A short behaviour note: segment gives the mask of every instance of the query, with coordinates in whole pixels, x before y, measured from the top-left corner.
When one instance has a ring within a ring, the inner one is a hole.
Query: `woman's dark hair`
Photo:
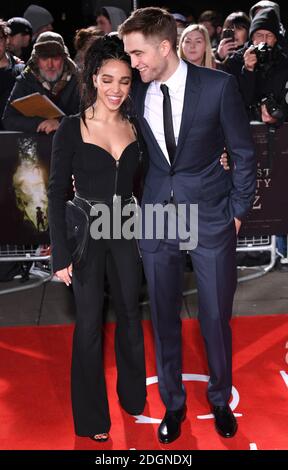
[[[104,36],[104,33],[95,25],[89,27],[76,30],[76,32],[73,41],[74,49],[77,51],[82,49],[86,44],[89,41],[93,38],[96,39],[99,37]]]
[[[93,76],[101,67],[106,60],[113,59],[123,61],[131,68],[131,64],[130,57],[126,54],[122,40],[115,34],[110,34],[97,39],[94,41],[87,51],[84,61],[84,66],[81,78],[81,90],[80,113],[81,117],[86,126],[85,117],[85,110],[94,104],[97,96],[97,91],[93,83]],[[127,100],[121,105],[120,112],[124,118],[128,118],[131,115],[130,104]]]
[[[9,28],[7,26],[7,22],[0,18],[0,31],[1,35],[5,38],[7,38],[7,37],[9,33]]]
[[[241,11],[237,11],[239,12],[234,12],[228,15],[224,22],[223,27],[223,29],[227,29],[232,28],[230,29],[237,28],[244,28],[248,31],[249,31],[250,25],[250,20],[248,16],[243,12]]]

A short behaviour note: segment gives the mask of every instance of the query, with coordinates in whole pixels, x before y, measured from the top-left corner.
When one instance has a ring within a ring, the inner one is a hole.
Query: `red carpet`
[[[0,355],[1,367],[0,390],[0,449],[167,449],[242,449],[288,449],[288,365],[285,360],[287,352],[288,330],[286,315],[237,318],[233,320],[234,344],[234,389],[233,399],[234,413],[238,413],[239,431],[233,439],[221,439],[214,430],[213,418],[202,419],[209,411],[205,396],[207,375],[204,352],[197,322],[193,320],[184,320],[183,325],[184,349],[184,378],[188,395],[188,416],[183,425],[181,437],[173,444],[161,447],[157,440],[157,421],[163,417],[164,409],[158,394],[154,360],[153,342],[150,322],[144,321],[147,358],[147,376],[153,383],[148,386],[148,401],[140,423],[120,409],[115,390],[115,362],[113,354],[107,354],[112,351],[114,324],[106,325],[106,371],[112,421],[111,438],[107,443],[97,444],[88,439],[75,437],[71,415],[69,379],[72,330],[71,326],[0,328]]]

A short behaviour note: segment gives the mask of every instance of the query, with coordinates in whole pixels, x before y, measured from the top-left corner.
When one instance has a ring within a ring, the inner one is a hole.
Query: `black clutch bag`
[[[66,203],[65,215],[66,225],[66,231],[68,244],[72,257],[72,261],[75,267],[81,267],[85,263],[89,239],[89,219],[88,215],[83,208],[78,205],[73,201],[68,200]]]

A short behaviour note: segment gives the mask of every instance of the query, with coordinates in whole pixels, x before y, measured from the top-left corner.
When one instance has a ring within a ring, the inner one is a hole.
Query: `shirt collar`
[[[179,64],[172,76],[170,76],[168,80],[161,83],[165,83],[169,89],[173,94],[177,92],[182,85],[186,82],[187,70],[187,64],[181,59],[180,58],[179,63]],[[158,88],[160,89],[161,82],[157,82]]]

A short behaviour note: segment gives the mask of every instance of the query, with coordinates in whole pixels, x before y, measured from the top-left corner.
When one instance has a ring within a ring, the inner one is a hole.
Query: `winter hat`
[[[26,19],[22,17],[12,17],[14,18],[10,18],[7,22],[7,25],[10,31],[9,35],[13,36],[16,35],[20,33],[26,35],[24,34],[28,34],[32,36],[32,27],[30,22]]]
[[[54,20],[53,16],[51,15],[49,11],[44,8],[37,5],[31,4],[25,11],[23,16],[26,19],[31,23],[33,31],[33,35],[34,34],[42,27],[52,23]]]
[[[274,9],[280,23],[280,8],[278,4],[272,1],[268,0],[262,0],[252,6],[249,12],[250,19],[252,20],[254,17],[256,13],[255,13],[258,8],[264,9],[265,8],[270,8]]]
[[[64,61],[64,67],[68,70],[70,75],[78,75],[77,67],[70,57],[69,51],[64,42],[63,37],[59,34],[54,32],[48,31],[50,32],[44,32],[39,35],[35,43],[30,57],[26,67],[24,71],[35,71],[36,74],[39,74],[39,70],[38,61],[39,58],[49,58],[57,56],[63,57]]]
[[[120,8],[116,7],[106,6],[102,8],[107,12],[107,14],[109,17],[112,28],[111,32],[116,31],[117,31],[118,27],[119,26],[126,20],[127,16],[125,12]]]
[[[187,24],[187,18],[183,15],[179,13],[172,13],[173,18],[174,16],[175,21],[178,21],[183,23],[184,25]]]
[[[260,29],[271,31],[276,37],[278,41],[281,38],[280,29],[280,24],[276,13],[274,9],[270,8],[265,8],[257,13],[253,19],[250,27],[249,36],[251,40],[254,32]]]
[[[69,57],[69,53],[67,48],[61,35],[55,32],[50,31],[48,32],[44,32],[39,35],[35,43],[33,48],[32,55],[35,56],[44,58],[58,56]]]

